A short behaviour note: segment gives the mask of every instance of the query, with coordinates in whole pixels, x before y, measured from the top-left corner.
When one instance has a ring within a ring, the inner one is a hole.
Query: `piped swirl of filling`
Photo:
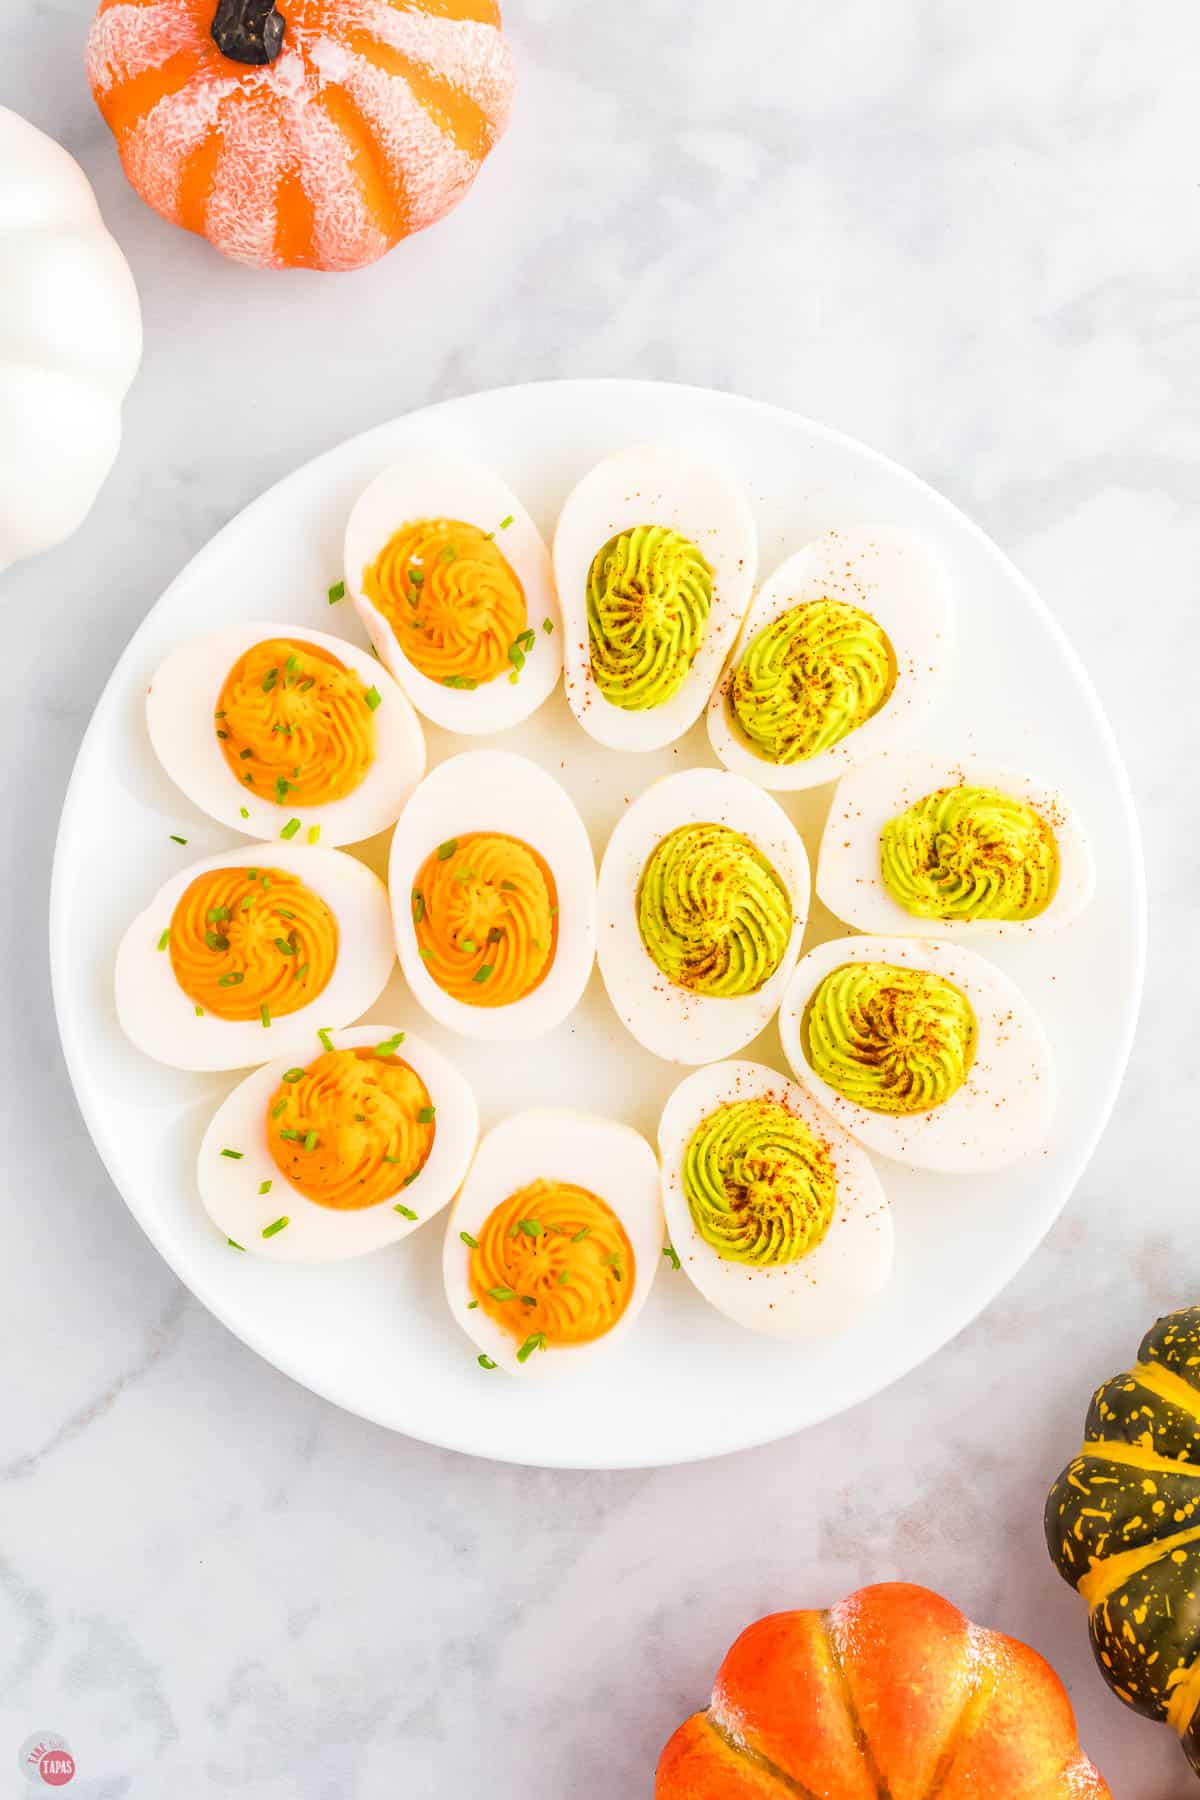
[[[870,614],[845,602],[823,599],[791,607],[752,636],[737,667],[729,691],[729,704],[734,720],[751,747],[761,758],[777,766],[810,759],[835,745],[879,711],[889,699],[896,681],[896,658],[886,632]]]
[[[794,922],[791,901],[784,883],[769,861],[749,839],[720,824],[697,823],[678,827],[659,842],[644,867],[636,897],[637,921],[643,945],[658,969],[677,985],[699,995],[732,998],[756,992],[776,972],[787,948]]]
[[[685,1149],[682,1172],[683,1189],[696,1230],[721,1258],[761,1267],[793,1263],[819,1246],[832,1221],[837,1195],[835,1170],[825,1143],[780,1102],[764,1097],[725,1103],[699,1124]]]
[[[261,1020],[263,1024],[304,1007],[322,993],[331,978],[338,957],[338,928],[335,916],[323,900],[297,876],[276,868],[221,867],[197,876],[184,891],[173,912],[169,928],[170,961],[178,986],[204,1011],[227,1021]]]
[[[950,920],[1026,920],[1045,912],[1055,895],[1059,872],[1058,847],[1051,825],[1029,804],[993,789],[965,784],[942,788],[924,797],[883,826],[880,843],[882,883],[897,903],[914,916]]]
[[[845,963],[825,976],[808,1002],[802,1026],[803,1049],[814,1072],[845,1098],[873,1112],[900,1115],[926,1113],[949,1099],[963,1086],[973,1063],[977,1040],[976,1017],[969,998],[956,984],[933,972],[878,962]]]
[[[252,646],[229,671],[216,704],[214,724],[227,765],[238,781],[260,797],[286,807],[323,805],[342,799],[359,786],[375,758],[375,727],[372,702],[355,672],[323,648],[300,640],[270,639]]]
[[[515,678],[530,646],[525,593],[517,575],[490,534],[458,519],[412,521],[399,529],[363,573],[363,593],[387,620],[408,660],[427,678],[448,687],[472,689],[506,672]]]
[[[587,611],[591,665],[599,691],[609,703],[627,710],[645,710],[664,704],[681,688],[704,638],[713,599],[713,570],[693,542],[665,526],[643,524],[616,535],[593,558],[587,581]]]
[[[436,1128],[434,1107],[424,1081],[400,1056],[366,1047],[324,1053],[306,1067],[286,1071],[268,1106],[266,1128],[270,1152],[280,1173],[312,1202],[336,1210],[355,1210],[390,1200],[418,1177],[432,1150]]]
[[[495,1007],[520,1001],[542,983],[553,962],[557,941],[558,913],[556,885],[547,863],[525,842],[499,833],[472,833],[444,842],[422,863],[411,894],[412,916],[418,949],[432,978],[451,997],[470,1006]]]
[[[472,1296],[488,1316],[522,1343],[542,1337],[546,1346],[587,1343],[605,1335],[619,1321],[631,1298],[636,1274],[633,1249],[621,1221],[604,1200],[582,1186],[541,1178],[516,1191],[491,1211],[469,1256],[469,1276]]]

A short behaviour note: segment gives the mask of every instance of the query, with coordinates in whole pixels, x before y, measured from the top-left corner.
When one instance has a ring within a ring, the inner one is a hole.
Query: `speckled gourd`
[[[1114,1693],[1137,1712],[1170,1725],[1178,1733],[1192,1768],[1200,1774],[1200,1305],[1160,1318],[1143,1338],[1135,1367],[1106,1381],[1094,1395],[1085,1423],[1083,1447],[1052,1487],[1045,1510],[1046,1541],[1055,1565],[1087,1602],[1093,1648],[1103,1676]]]

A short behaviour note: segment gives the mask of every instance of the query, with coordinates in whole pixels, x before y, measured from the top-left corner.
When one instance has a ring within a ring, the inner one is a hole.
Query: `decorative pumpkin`
[[[16,114],[0,106],[0,380],[0,573],[16,560],[56,544],[78,528],[115,460],[121,437],[121,404],[140,362],[142,337],[137,291],[122,253],[103,225],[93,191],[81,168],[61,146]]]
[[[87,65],[94,96],[117,141],[126,174],[139,194],[166,219],[205,236],[226,255],[253,266],[352,269],[374,261],[401,238],[434,222],[462,197],[508,120],[514,85],[511,52],[500,30],[500,0],[278,0],[142,0],[102,0],[88,42]]]
[[[1134,1711],[1169,1724],[1180,1736],[1190,1764],[1200,1774],[1200,1309],[1199,1305],[1159,1319],[1142,1340],[1136,1366],[1104,1383],[1095,1393],[1085,1423],[1083,1448],[1054,1483],[1045,1510],[1046,1544],[1059,1571],[1087,1601],[1093,1649],[1106,1683]]]
[[[796,1611],[769,1615],[741,1634],[718,1671],[710,1708],[686,1721],[670,1740],[658,1764],[655,1800],[840,1800],[1014,1800],[1111,1800],[1110,1790],[1079,1748],[1071,1706],[1058,1677],[1039,1655],[1015,1640],[975,1627],[950,1603],[924,1588],[896,1583],[864,1588],[828,1612]]]

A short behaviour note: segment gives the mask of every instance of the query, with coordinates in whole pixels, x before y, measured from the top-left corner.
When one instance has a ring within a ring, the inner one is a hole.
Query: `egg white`
[[[800,951],[810,900],[810,873],[804,843],[778,801],[737,774],[697,767],[666,776],[650,786],[629,806],[614,830],[602,858],[598,888],[598,959],[609,998],[626,1028],[648,1050],[668,1061],[694,1065],[727,1057],[745,1046],[765,1027],[777,1008]],[[721,824],[748,838],[770,862],[788,890],[793,910],[793,926],[784,955],[773,976],[755,993],[730,998],[696,994],[671,982],[648,955],[637,925],[636,897],[644,867],[659,842],[678,826],[699,823]]]
[[[423,1080],[436,1111],[435,1134],[430,1156],[415,1181],[392,1198],[361,1209],[335,1209],[312,1202],[281,1173],[268,1148],[269,1102],[287,1069],[314,1061],[326,1048],[316,1036],[289,1056],[277,1057],[244,1079],[224,1100],[205,1133],[198,1157],[197,1174],[201,1200],[218,1229],[244,1251],[278,1262],[315,1262],[341,1260],[372,1252],[408,1236],[450,1203],[466,1174],[478,1139],[478,1110],[472,1089],[455,1068],[420,1037],[406,1031],[397,1052]],[[390,1040],[399,1028],[389,1023],[329,1033],[334,1049],[356,1049]],[[264,1238],[263,1232],[283,1216],[288,1226]],[[399,1202],[419,1216],[410,1220],[395,1210]],[[265,1196],[258,1191],[264,1180],[272,1183]],[[240,1159],[222,1155],[226,1149],[240,1152]]]
[[[549,552],[528,511],[502,480],[488,468],[433,448],[408,454],[383,470],[360,496],[351,513],[345,533],[345,580],[354,605],[380,658],[421,715],[463,736],[501,731],[527,718],[547,699],[557,683],[562,665],[562,619]],[[516,573],[525,592],[528,625],[535,639],[515,684],[503,673],[471,690],[446,687],[425,675],[410,661],[391,626],[363,592],[363,575],[398,529],[413,521],[440,518],[457,519],[495,534],[496,545]]]
[[[166,773],[195,805],[218,821],[251,837],[274,837],[291,817],[300,818],[303,837],[315,826],[325,846],[359,842],[391,826],[425,770],[426,753],[421,723],[401,689],[368,651],[330,634],[278,622],[259,622],[225,627],[179,646],[157,669],[147,693],[146,716],[151,744]],[[381,700],[374,713],[376,756],[358,787],[343,798],[317,807],[273,803],[239,780],[228,765],[214,729],[214,707],[231,668],[251,647],[276,637],[309,643],[335,656],[358,676],[365,690],[374,687]]]
[[[310,1040],[318,1027],[341,1028],[364,1014],[385,988],[396,959],[386,887],[372,871],[343,851],[276,841],[238,847],[192,863],[170,878],[129,926],[118,949],[115,970],[115,999],[119,1022],[130,1040],[148,1055],[171,1067],[200,1071],[235,1069],[262,1063]],[[194,878],[209,871],[257,866],[284,870],[303,880],[328,906],[338,924],[338,955],[329,983],[314,1000],[264,1027],[259,1021],[225,1021],[208,1012],[197,1018],[193,1001],[176,982],[168,948],[157,949],[162,934],[169,926],[177,903]]]
[[[723,1061],[699,1070],[685,1078],[666,1101],[658,1135],[668,1236],[688,1277],[711,1304],[743,1327],[779,1337],[810,1338],[836,1335],[849,1327],[889,1282],[894,1262],[894,1228],[890,1207],[876,1172],[865,1152],[791,1080],[767,1066],[748,1061]],[[823,1240],[805,1256],[792,1263],[759,1268],[719,1256],[696,1229],[684,1190],[682,1172],[685,1149],[698,1126],[723,1104],[767,1097],[786,1107],[826,1143],[834,1166],[837,1186],[836,1211]]]
[[[942,563],[919,538],[901,529],[878,526],[831,530],[787,559],[761,586],[750,607],[733,652],[708,705],[707,728],[714,752],[726,767],[774,791],[796,791],[834,780],[851,766],[898,741],[925,720],[939,698],[951,664],[953,620],[949,582]],[[808,759],[785,765],[771,763],[753,751],[731,716],[727,695],[750,642],[760,631],[797,606],[822,600],[840,601],[870,614],[886,633],[895,652],[897,675],[894,690],[880,710],[835,745]]]
[[[510,751],[466,751],[438,765],[417,788],[394,832],[389,859],[389,881],[395,938],[404,975],[417,1001],[434,1020],[467,1037],[490,1042],[519,1042],[548,1032],[571,1012],[584,992],[595,958],[596,867],[586,828],[565,790],[536,764]],[[412,915],[411,897],[417,875],[428,856],[445,840],[478,832],[501,834],[521,840],[538,853],[554,875],[559,910],[557,940],[552,964],[541,983],[522,999],[499,1007],[473,1007],[448,995],[433,978],[420,955]]]
[[[634,1129],[608,1119],[569,1110],[533,1110],[508,1118],[485,1135],[448,1219],[443,1254],[443,1270],[447,1299],[457,1321],[482,1352],[507,1372],[532,1379],[567,1373],[620,1340],[630,1331],[647,1299],[661,1260],[663,1223],[658,1164],[651,1146]],[[516,1356],[521,1344],[478,1307],[470,1308],[469,1250],[460,1233],[477,1238],[492,1209],[535,1180],[552,1180],[581,1186],[603,1200],[620,1219],[634,1252],[633,1292],[621,1318],[608,1333],[588,1344],[549,1346],[520,1363]]]
[[[819,850],[816,886],[818,896],[836,917],[860,930],[906,937],[1029,937],[1063,928],[1080,915],[1093,895],[1096,871],[1090,843],[1077,814],[1058,789],[987,757],[972,754],[955,756],[917,751],[888,751],[852,769],[836,787]],[[1044,912],[1028,920],[952,920],[919,918],[898,904],[883,886],[879,838],[884,826],[923,797],[943,787],[963,784],[987,787],[1027,803],[1051,824],[1059,852],[1059,880],[1054,896]]]
[[[640,445],[612,455],[593,468],[570,493],[559,516],[553,544],[554,567],[565,624],[564,662],[566,696],[579,723],[596,741],[619,750],[648,751],[670,745],[700,717],[749,604],[757,563],[757,527],[748,501],[730,475],[695,458],[691,453],[673,446]],[[616,534],[648,523],[670,528],[695,543],[713,570],[713,597],[704,639],[680,688],[667,702],[646,710],[629,712],[604,698],[592,673],[586,606],[587,580],[594,558]]]
[[[913,1168],[947,1172],[983,1171],[1003,1167],[1046,1143],[1056,1108],[1056,1076],[1050,1043],[1033,1005],[1018,985],[983,957],[960,944],[931,940],[855,935],[821,944],[803,956],[788,986],[778,1018],[784,1053],[799,1083],[850,1134],[869,1149]],[[926,1113],[899,1116],[876,1112],[846,1099],[815,1073],[803,1050],[801,1026],[806,1004],[822,980],[835,969],[858,962],[882,962],[930,972],[954,983],[968,996],[977,1022],[975,1057],[965,1082],[950,1098]]]

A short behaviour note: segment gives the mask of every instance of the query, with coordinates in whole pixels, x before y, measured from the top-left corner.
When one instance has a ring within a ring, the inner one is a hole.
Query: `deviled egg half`
[[[888,1203],[870,1159],[796,1084],[769,1067],[749,1061],[725,1061],[697,1071],[680,1083],[668,1100],[658,1128],[667,1232],[684,1271],[707,1300],[743,1327],[782,1337],[824,1337],[846,1330],[889,1282],[894,1260],[894,1228]]]
[[[469,1085],[445,1058],[412,1033],[389,1026],[368,1026],[342,1031],[320,1030],[292,1057],[278,1057],[243,1080],[220,1106],[203,1138],[198,1161],[199,1188],[204,1207],[234,1248],[281,1261],[328,1261],[358,1256],[404,1238],[448,1204],[466,1175],[479,1136],[477,1106]]]
[[[1056,1111],[1055,1074],[1051,1048],[1033,1005],[1017,985],[983,957],[956,942],[855,935],[822,944],[803,956],[788,986],[778,1020],[784,1052],[798,1081],[853,1137],[868,1148],[914,1168],[954,1172],[998,1169],[1044,1144]]]
[[[776,1010],[799,953],[810,900],[809,867],[802,839],[780,805],[759,787],[729,772],[698,768],[670,775],[653,784],[627,809],[612,834],[601,862],[598,892],[598,957],[607,992],[623,1023],[644,1047],[666,1060],[690,1064],[716,1060],[743,1048],[765,1027]]]
[[[752,602],[736,646],[708,705],[707,726],[713,748],[723,765],[773,790],[798,790],[833,780],[849,767],[899,739],[927,716],[939,694],[950,664],[952,625],[950,590],[945,568],[923,542],[908,532],[885,526],[831,530],[786,560],[763,584]]]
[[[647,751],[671,744],[700,717],[748,606],[756,572],[757,532],[749,503],[731,476],[674,447],[645,445],[610,456],[585,475],[565,501],[554,536],[554,565],[566,630],[564,650],[566,695],[579,724],[596,740],[616,750]]]
[[[333,846],[362,840],[392,825],[425,769],[425,744],[420,722],[401,689],[367,651],[329,634],[276,623],[262,622],[222,628],[180,646],[158,667],[147,694],[146,715],[151,744],[168,775],[199,808],[221,822],[254,837],[278,836]]]
[[[889,751],[852,770],[837,785],[822,838],[816,881],[818,896],[839,919],[864,931],[907,936],[1025,936],[1058,929],[1073,921],[1090,902],[1096,880],[1089,840],[1071,807],[1057,789],[976,754],[956,757]]]
[[[128,928],[118,949],[115,972],[116,1009],[121,1026],[138,1049],[170,1066],[198,1071],[240,1068],[270,1060],[286,1048],[312,1038],[318,1027],[339,1028],[361,1017],[382,993],[396,961],[386,886],[373,872],[343,851],[273,842],[246,846],[237,855],[225,852],[189,865],[166,882]]]
[[[548,1032],[572,1011],[586,988],[595,956],[595,866],[587,832],[570,798],[553,778],[527,759],[508,752],[479,750],[454,756],[434,769],[416,791],[396,827],[390,852],[389,879],[396,942],[404,974],[417,1001],[432,1018],[467,1037],[500,1042],[524,1040]]]
[[[345,580],[357,611],[380,658],[422,715],[459,734],[496,733],[530,716],[552,692],[563,664],[561,618],[549,552],[525,507],[495,472],[454,455],[433,449],[409,453],[381,472],[355,503],[345,533]]]
[[[545,1109],[508,1118],[485,1136],[448,1220],[443,1261],[446,1295],[455,1318],[479,1348],[480,1367],[536,1376],[569,1372],[591,1353],[614,1344],[631,1329],[648,1296],[662,1255],[663,1224],[658,1165],[650,1145],[632,1128],[593,1115]]]

